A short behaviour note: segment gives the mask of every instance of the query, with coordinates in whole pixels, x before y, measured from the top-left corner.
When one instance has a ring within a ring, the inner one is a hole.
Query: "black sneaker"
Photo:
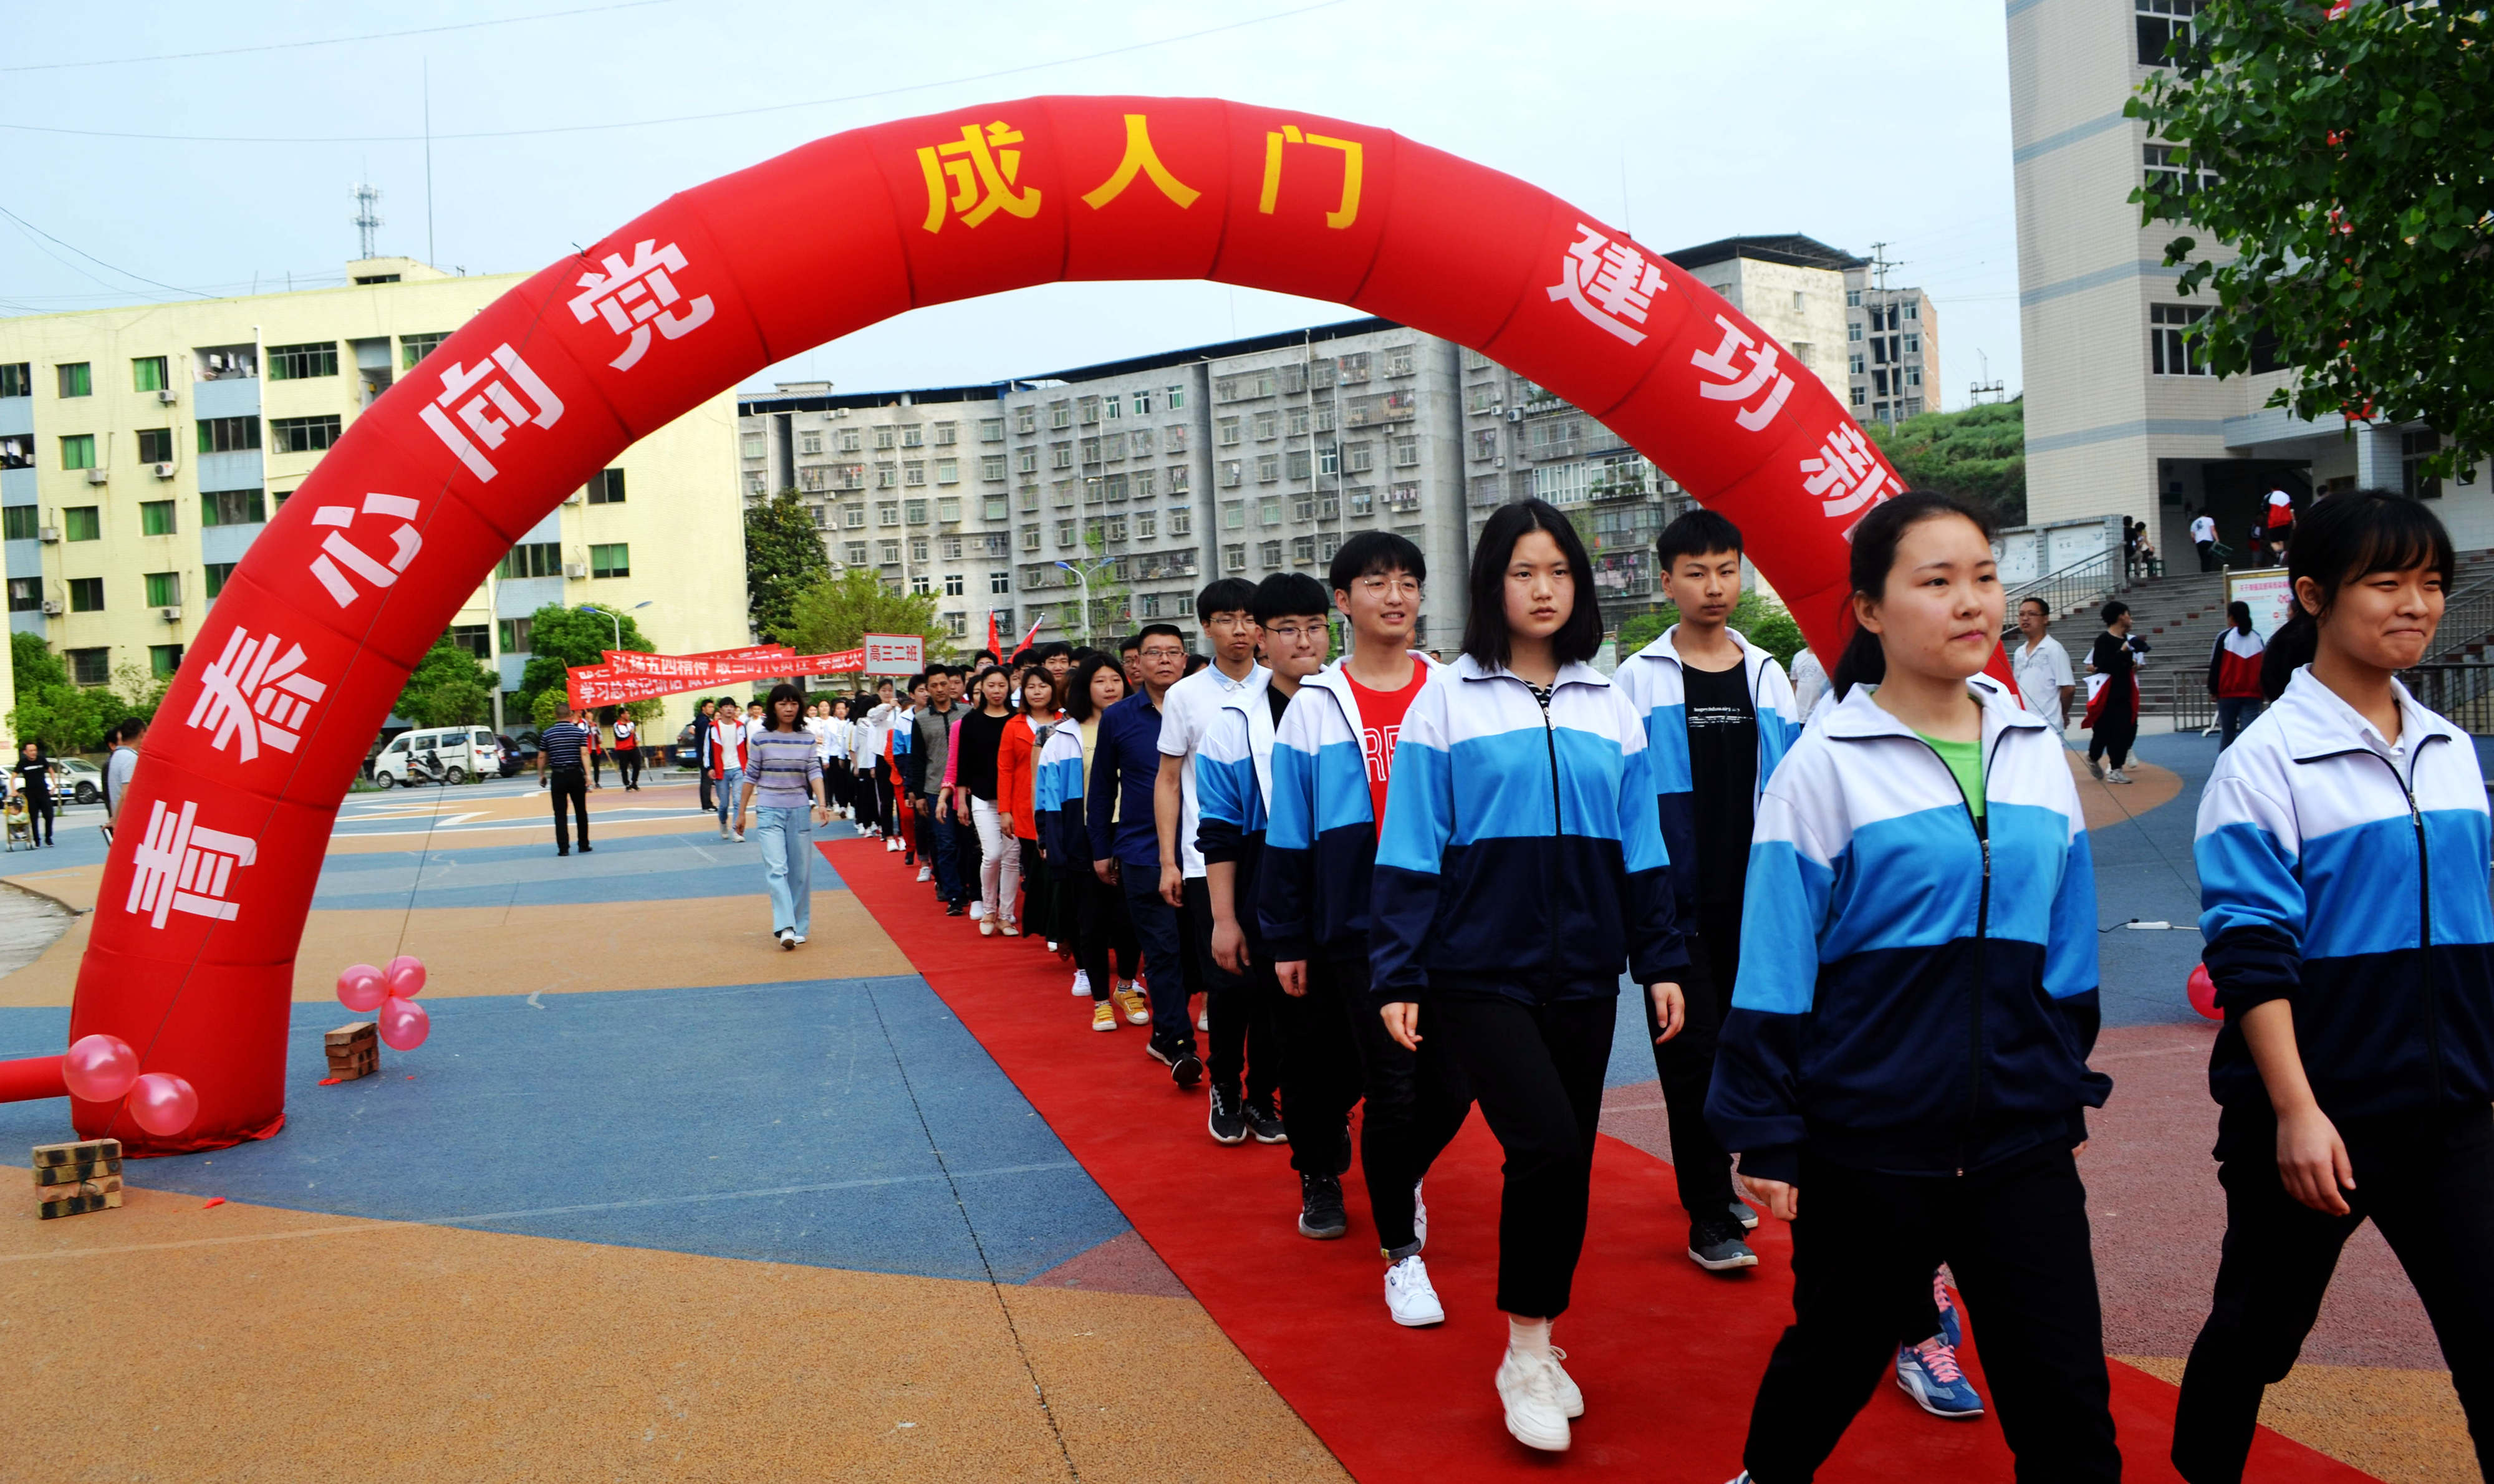
[[[1344,1236],[1348,1225],[1340,1177],[1334,1174],[1303,1171],[1300,1175],[1302,1206],[1298,1221],[1299,1233],[1312,1239],[1328,1240]]]
[[[1738,1223],[1744,1230],[1755,1230],[1760,1219],[1757,1210],[1737,1197],[1730,1202],[1728,1209],[1729,1216]]]
[[[1268,1144],[1288,1142],[1288,1136],[1284,1124],[1268,1099],[1249,1099],[1244,1103],[1242,1110],[1245,1122],[1259,1142]]]
[[[1726,1220],[1691,1223],[1687,1254],[1693,1262],[1712,1273],[1756,1266],[1759,1260],[1743,1239],[1743,1234],[1736,1225]]]
[[[1248,1133],[1248,1120],[1242,1115],[1239,1097],[1235,1090],[1215,1085],[1210,1089],[1207,1130],[1216,1142],[1226,1145],[1234,1145],[1244,1142]]]
[[[584,840],[578,848],[582,854],[593,853],[593,846]]]
[[[960,917],[966,914],[965,904],[958,902],[948,903],[945,909],[945,915],[949,917]]]
[[[1192,1045],[1181,1045],[1176,1052],[1175,1059],[1170,1063],[1171,1079],[1180,1089],[1192,1089],[1202,1076],[1205,1068]]]

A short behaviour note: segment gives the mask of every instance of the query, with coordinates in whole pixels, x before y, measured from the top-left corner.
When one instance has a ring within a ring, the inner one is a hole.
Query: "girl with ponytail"
[[[2323,500],[2296,527],[2289,565],[2296,612],[2268,643],[2271,706],[2218,759],[2200,801],[2194,856],[2202,885],[2204,957],[2224,1020],[2211,1052],[2209,1089],[2222,1108],[2215,1153],[2229,1215],[2210,1314],[2193,1348],[2181,1384],[2171,1456],[2190,1484],[2239,1481],[2266,1384],[2286,1376],[2316,1317],[2345,1241],[2369,1217],[2393,1250],[2438,1334],[2486,1477],[2494,1478],[2494,982],[2487,796],[2472,739],[2415,700],[2395,677],[2430,653],[2454,564],[2450,539],[2429,508],[2400,495],[2365,490]]]
[[[1907,493],[1874,509],[1852,532],[1853,633],[1833,679],[1840,702],[1822,707],[1762,792],[1748,868],[1740,973],[1721,1032],[1706,1113],[1754,1202],[1792,1226],[1795,1321],[1776,1346],[1753,1407],[1743,1464],[1766,1484],[1812,1478],[1895,1357],[1899,1383],[1915,1390],[1897,1345],[1901,1310],[1945,1260],[1986,1324],[1988,1372],[2022,1477],[2111,1482],[2120,1478],[2084,1200],[2074,1158],[2111,1083],[2084,1065],[2097,1034],[2097,916],[2087,835],[2059,736],[2000,687],[1975,679],[1998,645],[2005,600],[1984,520],[1944,496]],[[1941,1336],[1910,1348],[1936,1363]]]

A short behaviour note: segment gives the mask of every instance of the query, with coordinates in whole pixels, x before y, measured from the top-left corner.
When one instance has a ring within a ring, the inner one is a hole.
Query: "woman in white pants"
[[[989,669],[979,677],[974,689],[978,708],[956,726],[945,781],[952,788],[955,816],[973,820],[981,844],[980,886],[984,909],[979,920],[981,935],[1019,936],[1019,925],[1008,913],[1018,898],[1019,887],[1019,849],[998,803],[998,752],[1007,725],[1013,722],[1011,675],[1001,669]]]

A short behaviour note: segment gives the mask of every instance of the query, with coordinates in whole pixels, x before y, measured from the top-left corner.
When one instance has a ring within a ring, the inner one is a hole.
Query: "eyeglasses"
[[[1171,648],[1153,648],[1147,647],[1139,651],[1141,657],[1147,659],[1181,659],[1185,652],[1182,649]]]
[[[1327,634],[1327,630],[1323,625],[1302,626],[1292,624],[1268,626],[1264,631],[1269,636],[1287,643],[1297,643],[1303,639],[1322,638]]]

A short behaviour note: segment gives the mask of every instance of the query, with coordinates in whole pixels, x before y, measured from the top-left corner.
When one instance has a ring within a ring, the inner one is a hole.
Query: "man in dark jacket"
[[[710,729],[716,704],[714,700],[706,700],[699,706],[694,724],[694,743],[699,794],[700,812],[714,813],[713,784],[710,772],[711,749]]]

